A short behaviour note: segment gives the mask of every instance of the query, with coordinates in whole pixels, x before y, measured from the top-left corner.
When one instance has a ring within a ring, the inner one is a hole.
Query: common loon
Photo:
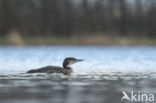
[[[55,66],[48,66],[37,69],[33,69],[28,71],[27,73],[51,73],[49,74],[54,73],[62,73],[66,75],[71,75],[69,74],[73,73],[73,68],[72,70],[71,65],[77,62],[84,61],[81,59],[76,59],[72,57],[67,57],[69,58],[65,58],[63,63],[63,67]]]

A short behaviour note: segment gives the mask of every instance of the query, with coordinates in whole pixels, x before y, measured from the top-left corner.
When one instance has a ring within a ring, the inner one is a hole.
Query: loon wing
[[[44,67],[41,67],[43,68],[29,70],[27,73],[47,73],[52,72],[50,73],[60,71],[62,71],[60,70],[64,68],[62,68],[57,66],[48,66]]]

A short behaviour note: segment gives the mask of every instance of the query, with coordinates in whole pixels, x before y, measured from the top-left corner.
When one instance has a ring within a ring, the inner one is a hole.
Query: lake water
[[[0,49],[0,103],[124,103],[147,103],[147,101],[141,101],[139,102],[126,100],[120,101],[123,96],[122,92],[125,91],[129,96],[133,92],[139,95],[143,93],[156,95],[156,46],[26,46],[22,47],[8,46],[1,46]],[[30,74],[24,73],[31,69],[37,68],[49,65],[53,65],[62,66],[62,63],[65,57],[73,57],[86,60],[83,62],[77,63],[72,66],[75,72],[70,76],[65,76],[61,74],[50,74],[52,75],[44,74]],[[150,103],[156,103],[151,101]]]

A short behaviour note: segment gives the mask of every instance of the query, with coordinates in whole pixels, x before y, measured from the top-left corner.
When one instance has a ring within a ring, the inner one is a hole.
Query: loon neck
[[[68,66],[69,67],[62,67],[65,69],[69,69],[67,70],[71,69],[72,69],[72,68]]]
[[[66,69],[72,69],[69,64],[63,63],[63,68]]]
[[[64,61],[63,64],[63,68],[66,69],[71,69],[71,68],[68,62],[66,61]]]
[[[67,67],[63,67],[64,69],[70,73],[73,73],[74,72],[72,68],[69,66],[65,66]]]
[[[63,64],[63,68],[67,70],[68,72],[69,70],[71,74],[72,73],[74,72],[70,65],[64,62]]]

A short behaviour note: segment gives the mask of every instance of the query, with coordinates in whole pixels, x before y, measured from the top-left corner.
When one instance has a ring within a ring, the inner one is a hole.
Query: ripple
[[[22,48],[14,47],[0,47],[0,101],[3,103],[37,103],[41,103],[45,102],[50,103],[67,103],[71,102],[78,103],[84,102],[103,103],[121,103],[122,91],[126,91],[131,92],[132,90],[136,92],[139,91],[148,93],[152,93],[156,94],[156,70],[155,66],[156,58],[156,46],[150,47],[151,46],[143,47],[145,46],[138,47],[116,46],[118,47],[95,46],[91,47],[85,46],[58,46],[31,47],[27,46]],[[57,65],[61,66],[64,58],[69,56],[71,57],[81,58],[85,59],[85,62],[75,64],[73,66],[75,73],[70,76],[59,74],[49,74],[51,75],[43,74],[30,74],[24,73],[29,69],[42,67],[50,64],[53,65]]]

